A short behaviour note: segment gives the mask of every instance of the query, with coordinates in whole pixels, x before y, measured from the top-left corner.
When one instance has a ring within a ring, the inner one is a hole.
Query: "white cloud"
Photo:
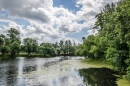
[[[90,30],[87,31],[87,36],[92,35],[97,35],[98,34],[98,30],[94,29]]]
[[[79,9],[76,13],[74,13],[68,9],[64,8],[62,5],[58,7],[53,7],[53,0],[25,0],[27,1],[21,0],[0,0],[0,10],[5,10],[9,12],[9,18],[23,18],[29,21],[29,22],[31,24],[26,26],[17,24],[17,22],[7,19],[0,19],[0,22],[7,22],[10,24],[6,26],[2,26],[5,28],[0,28],[0,33],[4,33],[6,34],[8,29],[12,27],[17,29],[20,31],[22,39],[26,37],[30,37],[36,39],[40,42],[49,42],[53,40],[66,39],[70,39],[79,42],[75,37],[75,39],[66,37],[67,34],[70,33],[79,32],[84,28],[92,28],[96,20],[95,17],[96,14],[100,12],[105,4],[110,3],[117,0],[75,0],[76,2],[75,6]],[[97,31],[89,30],[85,32],[87,33],[88,35],[97,33]],[[82,21],[84,22],[81,22]]]
[[[49,23],[51,20],[51,13],[53,13],[52,6],[53,3],[52,0],[25,0],[27,1],[19,0],[9,0],[11,1],[5,0],[0,0],[0,9],[4,9],[8,11],[10,14],[11,15],[17,17],[27,18],[28,19],[40,21],[44,23]]]
[[[10,20],[4,19],[0,19],[0,22],[11,23],[16,23]]]
[[[81,20],[82,20],[86,21],[81,25],[85,28],[86,26],[88,28],[92,28],[94,25],[96,20],[95,17],[98,13],[100,13],[103,8],[106,4],[111,3],[116,1],[118,0],[77,0],[76,4],[78,5],[82,5],[82,8],[78,11],[76,13],[76,17]],[[96,30],[88,30],[87,33],[87,35],[92,35],[93,34],[94,35],[98,33],[98,31]]]
[[[80,6],[76,4],[77,5],[75,5],[78,9]]]
[[[92,27],[94,25],[95,21],[96,21],[95,16],[96,15],[100,12],[101,12],[101,11],[106,4],[111,3],[115,1],[118,1],[116,0],[79,0],[75,3],[77,3],[77,5],[82,5],[82,6],[81,10],[77,11],[76,14],[76,15],[79,19],[84,20],[86,21],[89,27]]]

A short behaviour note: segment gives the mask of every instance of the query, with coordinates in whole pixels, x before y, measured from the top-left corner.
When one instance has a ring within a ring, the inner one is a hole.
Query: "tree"
[[[4,44],[5,40],[5,35],[1,34],[0,35],[0,50],[2,54],[2,51],[1,50]]]
[[[58,55],[60,55],[60,48],[57,41],[56,43],[55,41],[55,47]]]
[[[129,64],[125,62],[130,59],[130,23],[130,5],[129,7],[130,1],[128,0],[122,0],[117,3],[107,4],[100,13],[96,15],[97,22],[96,20],[95,25],[93,29],[97,29],[98,30],[98,34],[95,36],[91,36],[93,35],[88,36],[83,42],[83,44],[79,45],[76,49],[76,53],[77,51],[80,55],[87,56],[90,58],[96,58],[98,59],[103,58],[107,61],[109,60],[117,70],[123,72],[127,69],[128,69],[127,72],[128,76],[127,77],[128,79],[129,73]],[[84,39],[83,37],[82,39]]]
[[[84,37],[82,37],[82,41],[84,42],[86,38]]]
[[[130,51],[130,33],[130,24],[129,26],[130,20],[130,5],[129,7],[130,1],[128,0],[121,0],[117,4],[111,3],[113,4],[107,4],[101,12],[96,16],[97,20],[95,24],[95,28],[99,30],[99,37],[107,39],[107,45],[105,44],[106,47],[105,48],[101,47],[98,47],[105,51],[104,56],[106,59],[107,60],[111,60],[112,63],[114,67],[118,70],[123,72],[124,71],[128,68],[129,71],[129,63],[128,65],[125,61],[129,59]],[[101,42],[103,45],[102,41]],[[98,44],[97,42],[96,44]],[[107,50],[106,48],[107,46]]]
[[[67,39],[65,42],[64,54],[68,54],[69,52],[69,41]]]
[[[4,46],[1,47],[1,51],[2,55],[6,55],[5,54],[10,52],[10,50],[9,46],[4,45]]]
[[[25,52],[27,52],[30,57],[31,53],[36,53],[37,51],[38,45],[37,41],[30,38],[25,38],[24,41],[24,46]]]
[[[11,42],[12,43],[16,41],[20,44],[21,43],[20,40],[20,33],[17,29],[13,28],[10,28],[10,30],[8,30],[8,34],[6,35],[8,35]]]
[[[13,56],[17,54],[19,54],[19,53],[21,49],[20,44],[16,41],[12,43],[10,48],[10,52],[11,56]]]
[[[4,45],[5,40],[5,36],[6,35],[0,34],[0,48],[3,44]]]
[[[55,47],[54,48],[54,44],[50,43],[42,43],[38,48],[38,53],[46,57],[55,56],[57,55],[57,51]]]
[[[10,52],[10,41],[5,35],[1,34],[0,35],[0,50],[2,55],[3,53],[3,55]]]
[[[14,55],[19,53],[21,48],[20,45],[21,41],[20,43],[20,33],[17,29],[13,28],[10,28],[10,30],[8,30],[8,34],[6,35],[10,38],[5,38],[5,46],[3,47],[3,51],[8,50],[8,47],[10,47],[9,50],[10,48],[10,52],[11,56],[15,56]]]
[[[64,46],[64,41],[60,40],[59,45],[60,50],[60,54],[63,54]]]

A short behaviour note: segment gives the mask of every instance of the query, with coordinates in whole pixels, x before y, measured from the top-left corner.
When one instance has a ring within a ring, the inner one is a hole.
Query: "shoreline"
[[[30,56],[27,54],[17,54],[19,55],[14,55],[13,57],[10,55],[0,55],[0,61],[5,60],[14,59],[18,57],[22,57],[31,58],[38,58],[36,57],[43,58],[50,58],[60,56],[75,56],[73,55],[56,55],[52,56],[48,55],[47,56],[35,54],[30,55]]]
[[[89,58],[87,58],[83,60],[80,61],[87,66],[87,65],[91,65],[91,66],[96,68],[100,68],[104,67],[109,68],[113,70],[114,70],[114,69],[110,63],[111,62],[107,62],[102,60],[93,60]],[[130,86],[130,82],[126,80],[120,75],[116,75],[114,76],[119,76],[119,77],[116,82],[118,86]]]
[[[37,57],[44,58],[49,58],[54,56],[49,56],[37,55],[30,55],[30,56],[26,54],[19,54],[14,56],[8,55],[0,55],[0,61],[5,60],[14,59],[18,57],[20,57],[33,58]]]

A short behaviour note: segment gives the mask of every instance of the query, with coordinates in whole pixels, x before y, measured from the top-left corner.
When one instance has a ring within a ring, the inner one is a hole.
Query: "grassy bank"
[[[83,63],[87,66],[87,65],[91,65],[93,67],[99,68],[104,67],[109,68],[114,70],[114,69],[111,64],[110,62],[107,62],[103,60],[95,60],[87,58],[88,59],[82,60],[80,61]],[[130,86],[130,81],[125,80],[124,78],[119,75],[117,75],[121,77],[119,78],[118,78],[117,82],[118,86]]]
[[[87,59],[80,61],[86,65],[90,64],[92,67],[100,68],[101,67],[105,67],[113,69],[111,68],[113,68],[111,64],[109,63],[111,62],[106,62],[103,60],[95,60],[88,58]]]

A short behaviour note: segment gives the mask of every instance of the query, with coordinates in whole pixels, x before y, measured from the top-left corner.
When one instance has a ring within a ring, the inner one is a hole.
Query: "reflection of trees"
[[[90,68],[88,69],[80,69],[79,72],[80,76],[84,78],[83,79],[84,83],[86,83],[92,86],[117,86],[116,82],[115,82],[117,78],[117,77],[112,74],[116,74],[116,72],[110,69],[106,68]]]
[[[3,85],[3,86],[7,86],[7,79],[8,75],[7,75],[9,63],[0,62],[2,63],[0,63],[1,67],[0,65],[0,86]],[[5,65],[2,66],[3,63]],[[4,70],[3,68],[4,66]]]
[[[6,70],[8,71],[5,73],[7,77],[6,79],[7,85],[12,86],[15,84],[17,79],[16,78],[17,74],[16,76],[17,72],[17,67],[14,65],[16,64],[14,62],[9,62],[8,68]],[[15,64],[11,64],[13,63],[14,63]]]
[[[4,65],[0,67],[0,86],[15,86],[19,83],[17,82],[20,81],[22,76],[22,67],[23,63],[18,64],[20,63],[18,62],[22,60],[20,59],[18,60],[10,60],[6,62],[3,62]]]

